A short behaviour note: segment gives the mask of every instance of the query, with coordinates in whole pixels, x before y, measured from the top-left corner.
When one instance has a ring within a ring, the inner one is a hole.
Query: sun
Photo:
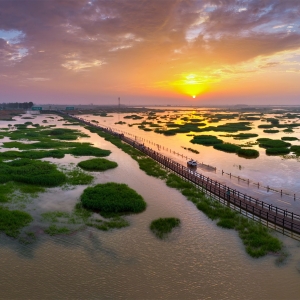
[[[177,80],[171,84],[175,87],[175,89],[181,93],[188,95],[194,99],[199,95],[204,93],[206,92],[208,88],[208,84],[207,79],[203,76],[199,74],[191,73],[184,73],[186,74],[181,74],[181,79]]]

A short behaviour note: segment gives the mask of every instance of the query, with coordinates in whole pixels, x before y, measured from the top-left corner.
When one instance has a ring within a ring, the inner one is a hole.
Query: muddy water
[[[109,158],[116,161],[119,165],[116,169],[96,174],[95,183],[113,181],[125,183],[142,195],[147,203],[147,208],[145,212],[127,217],[131,225],[124,229],[105,232],[90,229],[86,229],[68,236],[49,237],[41,233],[36,243],[25,246],[2,235],[0,241],[0,277],[0,299],[295,299],[299,298],[300,262],[300,244],[286,237],[277,235],[283,240],[290,255],[286,263],[280,267],[275,264],[275,257],[271,255],[260,259],[253,259],[248,256],[236,232],[219,228],[174,189],[169,188],[160,180],[148,176],[139,169],[137,163],[124,153],[95,134],[91,134],[91,140],[99,147],[113,151]],[[77,201],[84,186],[80,186],[72,190],[51,189],[32,202],[27,209],[37,215],[45,211],[59,210],[71,211]],[[169,239],[162,241],[155,238],[148,228],[153,219],[170,216],[180,218],[181,226],[173,232]],[[67,156],[61,160],[52,160],[64,165],[83,159]]]

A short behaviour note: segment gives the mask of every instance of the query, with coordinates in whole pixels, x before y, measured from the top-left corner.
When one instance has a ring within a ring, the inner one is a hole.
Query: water
[[[137,126],[129,127],[127,124],[139,123],[144,120],[138,120],[124,119],[125,114],[109,114],[113,117],[102,117],[90,115],[83,116],[85,119],[98,121],[101,126],[113,128],[113,129],[124,133],[128,136],[139,141],[152,148],[158,150],[165,155],[185,165],[187,160],[191,158],[217,168],[216,172],[208,171],[205,167],[204,169],[198,168],[198,172],[250,195],[256,198],[284,209],[292,210],[300,215],[300,183],[298,179],[299,169],[300,163],[295,159],[285,159],[280,156],[269,156],[265,154],[265,150],[256,145],[251,148],[259,151],[260,155],[258,159],[247,159],[240,157],[235,154],[219,151],[209,147],[190,143],[192,137],[185,134],[178,134],[175,136],[166,136],[152,132],[147,132],[140,130]],[[253,133],[257,133],[259,137],[275,139],[279,139],[284,136],[292,136],[300,139],[300,131],[298,127],[294,129],[295,132],[289,135],[281,131],[276,134],[268,134],[263,132],[264,129],[256,127],[261,124],[270,124],[260,121],[252,121],[254,129],[249,132]],[[221,136],[220,138],[226,142],[238,144],[243,144],[249,141],[255,142],[258,137],[245,140],[235,140],[231,137],[227,137]],[[165,115],[174,115],[187,116],[191,117],[191,111],[182,111],[167,113],[165,112],[157,113],[158,116]],[[216,126],[230,122],[239,122],[236,120],[225,120],[217,123],[211,123],[210,126]],[[228,134],[223,132],[211,132],[196,133],[196,134],[223,135]],[[182,147],[197,149],[201,154],[195,154],[182,148]],[[283,197],[279,193],[267,189],[268,186],[278,191],[283,190]],[[226,173],[245,179],[246,181],[239,180],[234,177],[230,178]],[[119,121],[125,121],[126,125],[114,124]],[[292,145],[300,145],[300,141],[292,141]],[[270,114],[264,116],[265,118],[275,116]],[[260,183],[260,189],[257,188],[257,183]],[[175,154],[173,152],[182,154],[183,156]],[[202,114],[210,111],[201,111]],[[202,118],[196,115],[195,118]],[[248,178],[250,184],[247,183]],[[295,202],[294,194],[296,198]]]
[[[1,299],[160,299],[295,299],[299,298],[300,262],[300,243],[278,234],[279,238],[283,240],[289,256],[285,264],[279,267],[275,263],[275,256],[270,255],[260,259],[254,259],[248,256],[236,232],[219,228],[182,195],[177,191],[168,187],[160,180],[148,176],[138,168],[138,164],[127,155],[95,134],[90,134],[91,138],[82,140],[90,140],[98,146],[113,151],[109,158],[120,165],[115,169],[96,174],[95,183],[115,181],[125,183],[142,195],[147,203],[147,209],[143,213],[126,217],[131,222],[128,228],[104,232],[89,228],[72,234],[55,237],[49,237],[43,233],[42,223],[37,220],[34,226],[38,238],[36,242],[30,245],[23,245],[2,235],[0,241],[0,275]],[[81,193],[85,186],[79,186],[72,190],[50,189],[28,205],[28,210],[37,216],[46,211],[61,210],[70,211],[78,201]],[[149,230],[150,221],[160,217],[178,217],[181,221],[181,226],[172,233],[169,239],[162,241],[157,239]],[[67,156],[63,159],[51,161],[64,165],[84,159]],[[38,116],[36,122],[46,117]],[[59,124],[56,119],[52,123]]]

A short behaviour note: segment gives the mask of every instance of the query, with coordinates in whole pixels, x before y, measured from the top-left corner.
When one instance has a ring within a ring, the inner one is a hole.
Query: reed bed
[[[104,171],[110,169],[116,168],[118,165],[117,163],[106,159],[98,158],[93,158],[95,159],[91,159],[79,162],[78,165],[81,168],[88,171]]]
[[[167,237],[172,231],[172,230],[180,225],[180,219],[171,217],[172,218],[160,218],[155,220],[151,222],[150,227],[150,229],[158,238],[163,239]]]
[[[119,216],[124,214],[137,213],[144,211],[146,208],[146,203],[140,195],[130,188],[125,184],[120,184],[111,182],[104,184],[99,184],[93,187],[86,188],[81,196],[81,202],[84,208],[91,210],[96,211],[106,216],[111,214]]]

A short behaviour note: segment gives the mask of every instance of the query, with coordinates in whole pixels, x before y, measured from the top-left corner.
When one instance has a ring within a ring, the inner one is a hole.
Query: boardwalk
[[[262,222],[262,223],[294,238],[300,240],[300,215],[279,208],[254,198],[220,183],[220,182],[211,179],[178,163],[156,151],[139,143],[132,139],[123,135],[118,134],[110,129],[99,126],[77,117],[69,116],[85,124],[102,130],[110,134],[117,136],[124,141],[147,155],[168,169],[194,184],[198,187],[203,189],[212,196],[212,197],[249,217],[251,217],[255,220]]]

